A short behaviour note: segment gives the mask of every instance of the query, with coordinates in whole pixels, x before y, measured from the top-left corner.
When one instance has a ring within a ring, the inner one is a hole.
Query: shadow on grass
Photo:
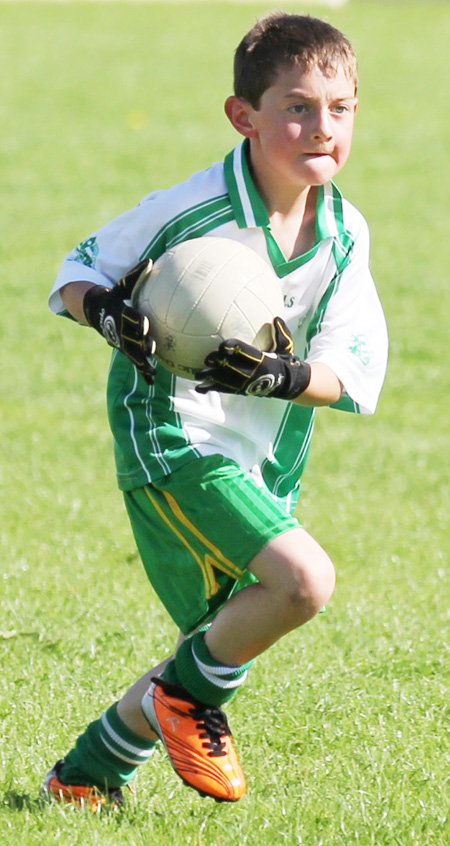
[[[127,812],[125,815],[125,808],[120,808],[106,807],[101,809],[101,814],[93,813],[90,809],[77,807],[72,804],[55,802],[44,796],[33,797],[26,793],[20,793],[14,790],[9,790],[4,793],[2,801],[0,798],[1,804],[12,811],[29,813],[34,814],[41,814],[46,809],[50,809],[51,812],[62,813],[76,813],[81,815],[86,814],[91,818],[101,819],[103,823],[112,824],[119,827],[125,823],[132,824],[135,813],[133,807],[127,806]]]
[[[12,810],[19,811],[23,811],[25,810],[33,812],[37,811],[41,811],[46,803],[42,797],[34,798],[25,793],[21,794],[13,790],[9,790],[4,794],[3,803],[4,805]]]

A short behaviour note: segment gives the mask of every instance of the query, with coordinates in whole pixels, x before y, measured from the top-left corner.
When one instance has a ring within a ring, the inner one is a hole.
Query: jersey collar
[[[240,228],[250,228],[270,226],[267,211],[254,182],[250,172],[248,156],[249,152],[249,142],[246,138],[226,157],[224,162],[226,182],[236,221]]]
[[[227,187],[238,228],[263,228],[266,237],[268,250],[273,265],[280,276],[290,272],[296,267],[309,261],[315,254],[324,240],[332,238],[336,258],[347,256],[349,251],[349,234],[344,227],[342,204],[342,195],[332,181],[319,188],[316,221],[316,242],[312,249],[291,261],[287,261],[272,234],[267,210],[251,175],[249,163],[249,141],[246,139],[227,155],[224,164]]]

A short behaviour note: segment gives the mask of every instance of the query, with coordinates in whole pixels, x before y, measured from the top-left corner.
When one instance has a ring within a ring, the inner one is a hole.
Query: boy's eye
[[[337,104],[333,107],[333,111],[339,113],[337,114],[342,114],[349,110],[348,109],[347,105],[343,104]]]
[[[289,112],[295,114],[302,114],[306,112],[308,107],[304,104],[298,103],[290,106],[288,109]]]

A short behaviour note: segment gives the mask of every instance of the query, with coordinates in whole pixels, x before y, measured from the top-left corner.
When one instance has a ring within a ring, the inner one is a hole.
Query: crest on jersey
[[[78,245],[75,249],[75,253],[74,260],[87,266],[93,268],[95,265],[95,261],[99,251],[96,239],[96,237],[90,237]]]
[[[366,366],[369,364],[373,356],[372,351],[368,345],[367,335],[361,334],[359,335],[353,335],[348,349],[353,354]]]

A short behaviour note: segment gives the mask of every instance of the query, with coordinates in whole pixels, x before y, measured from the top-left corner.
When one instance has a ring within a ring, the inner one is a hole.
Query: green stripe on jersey
[[[338,289],[343,272],[350,261],[354,244],[354,240],[349,232],[345,229],[343,213],[343,199],[341,193],[334,184],[330,182],[331,192],[328,186],[323,198],[323,203],[319,204],[319,217],[326,215],[328,219],[328,227],[330,231],[335,230],[333,234],[333,255],[336,265],[336,271],[320,301],[315,313],[309,325],[306,339],[307,343],[306,355],[310,348],[312,338],[319,334],[326,310],[331,299]],[[319,225],[325,226],[324,220],[319,221]]]
[[[224,194],[201,203],[189,208],[168,221],[158,232],[142,253],[141,259],[152,258],[154,261],[168,249],[184,241],[203,236],[213,229],[234,219],[234,213],[228,195]]]
[[[315,409],[288,403],[273,446],[272,455],[263,461],[261,467],[262,475],[265,483],[271,492],[278,497],[285,497],[291,492],[301,475],[308,456],[312,436],[314,428]]]
[[[107,395],[108,412],[112,429],[115,437],[114,446],[117,471],[120,487],[126,489],[147,484],[154,479],[171,472],[199,454],[192,445],[182,425],[179,415],[174,411],[171,399],[174,376],[162,367],[158,367],[158,378],[153,386],[146,386],[145,393],[137,371],[122,353],[115,352],[108,382]],[[117,396],[123,396],[123,401],[117,404]]]
[[[285,496],[292,488],[295,481],[301,477],[308,455],[314,427],[315,409],[289,403],[274,444],[272,456],[264,461],[261,468],[263,477],[270,490],[277,496]],[[343,271],[349,263],[354,242],[344,225],[342,195],[333,183],[325,189],[320,189],[318,205],[318,230],[323,237],[327,231],[333,238],[333,254],[336,265],[336,271],[322,297],[309,325],[306,340],[305,356],[309,351],[312,339],[320,332],[325,313],[331,299],[338,290]],[[342,410],[359,411],[358,407],[348,398],[343,397],[333,406]],[[313,250],[306,257],[311,259]]]
[[[347,395],[343,395],[337,402],[332,404],[330,407],[343,411],[345,411],[360,414],[361,410],[359,404],[354,401]]]
[[[175,394],[174,377],[160,365],[158,369],[158,376],[153,386],[147,386],[145,393],[135,368],[123,354],[115,352],[113,356],[107,391],[108,412],[112,430],[115,436],[114,447],[119,487],[126,490],[149,483],[154,479],[168,474],[199,455],[191,443],[178,414],[174,411],[170,396]],[[195,237],[200,237],[226,222],[235,219],[228,195],[221,195],[193,206],[172,218],[157,233],[142,254],[142,258],[151,257],[154,261],[172,246]],[[116,402],[119,396],[123,396],[123,402]]]

